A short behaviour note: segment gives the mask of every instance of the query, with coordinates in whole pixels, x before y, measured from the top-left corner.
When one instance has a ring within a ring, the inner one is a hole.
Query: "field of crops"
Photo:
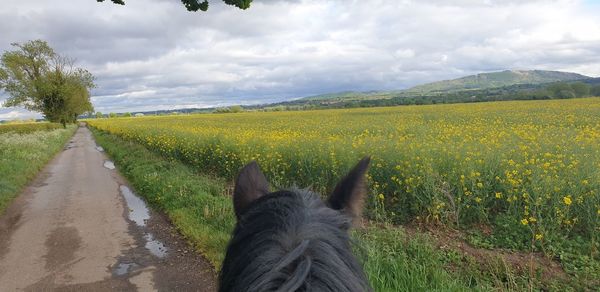
[[[62,128],[61,124],[56,123],[52,123],[40,122],[38,123],[34,122],[29,123],[20,123],[0,124],[0,134],[9,132],[22,134],[29,133],[37,131],[44,131]]]
[[[364,155],[371,155],[373,160],[369,178],[371,192],[367,214],[371,219],[399,223],[415,221],[456,226],[489,226],[493,231],[490,237],[495,245],[523,249],[532,246],[543,249],[546,243],[559,242],[572,237],[583,238],[586,250],[597,254],[600,229],[600,97],[585,99],[422,106],[294,112],[267,112],[105,119],[89,120],[90,125],[99,129],[142,144],[150,149],[188,164],[201,171],[232,179],[241,166],[251,160],[257,160],[271,181],[277,186],[309,186],[323,193],[331,190],[339,177]]]

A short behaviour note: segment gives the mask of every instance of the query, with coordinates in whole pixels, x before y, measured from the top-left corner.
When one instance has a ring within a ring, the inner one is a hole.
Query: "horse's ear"
[[[235,183],[235,187],[233,195],[233,203],[236,216],[239,219],[249,205],[257,199],[269,193],[269,184],[255,160],[243,167],[238,175]]]
[[[366,157],[361,160],[358,163],[336,186],[328,201],[330,208],[337,210],[342,210],[355,219],[361,216],[365,198],[367,193],[366,180],[366,173],[368,170],[370,162],[370,157]]]

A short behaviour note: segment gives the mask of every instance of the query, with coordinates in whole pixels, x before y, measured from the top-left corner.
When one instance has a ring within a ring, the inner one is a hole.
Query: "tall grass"
[[[57,129],[45,131],[36,131],[29,133],[21,134],[10,132],[4,133],[0,133],[0,214],[3,212],[10,202],[39,171],[63,146],[75,130],[75,126],[70,126],[66,129]],[[3,127],[7,126],[0,126],[0,132]]]

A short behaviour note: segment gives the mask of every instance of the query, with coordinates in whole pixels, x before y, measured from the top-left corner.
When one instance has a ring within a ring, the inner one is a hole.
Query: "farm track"
[[[143,202],[130,193],[125,181],[113,168],[107,158],[96,145],[88,128],[79,128],[71,141],[8,208],[0,218],[0,291],[210,291],[214,291],[216,278],[213,269],[205,260],[186,245],[185,241],[169,223],[165,216],[146,208]]]

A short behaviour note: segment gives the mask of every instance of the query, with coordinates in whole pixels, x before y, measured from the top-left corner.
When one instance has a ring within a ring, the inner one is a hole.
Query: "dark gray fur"
[[[285,190],[264,195],[252,203],[240,217],[228,247],[220,275],[220,291],[353,291],[372,291],[360,264],[353,255],[348,231],[352,224],[352,217],[339,210],[330,209],[315,193],[304,190]]]

